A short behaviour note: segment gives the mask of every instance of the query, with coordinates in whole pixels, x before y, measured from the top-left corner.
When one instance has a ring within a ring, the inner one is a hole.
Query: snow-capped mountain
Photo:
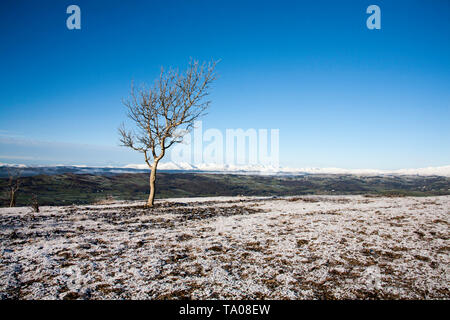
[[[386,170],[374,169],[347,169],[331,167],[327,168],[310,167],[306,168],[297,168],[281,167],[258,165],[244,165],[240,166],[236,165],[220,164],[221,165],[204,163],[196,165],[185,163],[181,163],[165,162],[158,165],[158,170],[171,170],[194,171],[217,172],[231,173],[236,172],[241,172],[265,174],[344,174],[367,175],[427,175],[450,176],[450,166],[430,167],[411,169]],[[148,168],[146,164],[130,164],[124,167],[126,168],[141,169],[146,169]]]
[[[204,163],[196,165],[188,163],[161,162],[158,166],[158,170],[163,171],[226,173],[253,174],[266,175],[293,175],[316,174],[348,174],[368,176],[379,175],[414,175],[429,176],[433,175],[450,177],[450,166],[430,167],[411,169],[386,170],[372,169],[347,169],[331,167],[327,168],[310,167],[306,168],[299,168],[281,167],[258,165],[236,165],[222,164]],[[147,164],[131,164],[124,166],[111,166],[99,167],[80,165],[31,166],[27,166],[22,164],[12,164],[0,163],[0,169],[4,168],[4,175],[0,172],[0,176],[6,176],[6,167],[11,167],[22,170],[24,175],[73,173],[78,174],[88,173],[93,174],[111,174],[126,173],[147,172],[149,169]]]

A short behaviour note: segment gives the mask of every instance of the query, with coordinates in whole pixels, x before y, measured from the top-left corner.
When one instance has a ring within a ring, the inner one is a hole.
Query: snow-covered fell
[[[311,167],[299,168],[281,167],[258,165],[246,165],[210,164],[204,163],[196,165],[185,163],[164,162],[158,165],[158,170],[177,170],[222,172],[226,173],[231,172],[244,172],[264,174],[344,174],[367,175],[381,175],[385,174],[402,175],[427,175],[450,176],[450,165],[446,166],[418,168],[392,170],[370,169],[347,169],[331,167],[325,168]],[[144,169],[148,168],[146,164],[129,164],[124,168]]]
[[[208,163],[194,164],[183,162],[178,163],[170,162],[160,162],[158,166],[158,170],[171,170],[204,172],[227,173],[242,173],[268,175],[290,175],[313,174],[348,174],[369,176],[376,175],[412,175],[429,176],[433,175],[450,177],[450,165],[444,166],[390,170],[376,169],[348,169],[332,167],[323,168],[315,167],[294,168],[290,167],[282,167],[259,165],[237,165]],[[134,170],[150,170],[146,163],[138,164],[130,164],[123,166],[105,166],[101,167],[81,165],[34,166],[29,166],[21,164],[12,164],[0,163],[0,167],[31,168],[59,168],[64,167],[71,168],[75,168],[79,171],[81,170],[85,173],[94,173],[100,170],[111,172],[119,170],[122,172],[134,172]]]

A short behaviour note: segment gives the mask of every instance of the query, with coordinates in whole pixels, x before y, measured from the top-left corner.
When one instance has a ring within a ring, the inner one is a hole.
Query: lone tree
[[[194,121],[204,114],[211,101],[204,99],[209,95],[210,85],[216,78],[214,71],[217,62],[204,63],[200,64],[196,61],[191,60],[185,74],[172,69],[167,70],[161,69],[160,77],[156,80],[154,85],[147,90],[144,86],[140,89],[135,89],[132,83],[130,99],[123,102],[128,110],[128,117],[134,121],[137,130],[126,130],[123,124],[119,129],[120,141],[122,146],[128,147],[144,154],[145,161],[151,170],[149,182],[150,186],[150,193],[148,199],[147,206],[152,207],[154,203],[156,174],[159,161],[165,156],[166,150],[176,143],[182,142],[183,136],[193,129]]]

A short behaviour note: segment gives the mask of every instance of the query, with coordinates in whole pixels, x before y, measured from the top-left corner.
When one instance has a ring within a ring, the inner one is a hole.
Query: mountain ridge
[[[270,175],[294,175],[317,174],[358,175],[364,176],[385,175],[408,175],[433,176],[431,175],[450,177],[450,165],[444,166],[401,169],[390,170],[384,169],[349,169],[333,167],[327,167],[323,168],[315,167],[295,168],[258,165],[236,165],[205,163],[199,164],[165,162],[158,164],[158,170],[170,172],[191,172],[243,174]],[[66,170],[77,174],[90,173],[103,173],[108,174],[122,173],[145,172],[149,170],[147,164],[130,164],[123,166],[98,166],[76,165],[51,165],[35,166],[20,164],[12,164],[0,163],[0,168],[15,168],[27,171],[34,169],[44,174],[54,172],[61,172]]]

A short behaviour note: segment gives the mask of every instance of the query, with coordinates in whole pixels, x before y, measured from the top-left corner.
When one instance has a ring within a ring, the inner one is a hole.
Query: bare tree
[[[159,161],[165,156],[166,150],[176,143],[182,142],[184,135],[193,129],[194,121],[204,114],[211,102],[205,99],[209,92],[211,83],[216,79],[215,68],[217,62],[204,63],[200,64],[196,61],[191,60],[185,74],[171,69],[167,71],[161,69],[160,77],[156,80],[154,85],[148,89],[144,87],[136,90],[132,84],[130,100],[123,101],[128,110],[128,117],[134,121],[137,130],[127,131],[123,124],[119,129],[121,145],[131,148],[144,154],[145,161],[151,170],[149,183],[150,189],[147,205],[151,208],[154,203],[156,174]]]
[[[15,207],[16,205],[17,192],[21,186],[21,182],[20,178],[22,173],[23,172],[19,169],[8,168],[7,170],[9,178],[8,183],[9,204],[10,207]]]

